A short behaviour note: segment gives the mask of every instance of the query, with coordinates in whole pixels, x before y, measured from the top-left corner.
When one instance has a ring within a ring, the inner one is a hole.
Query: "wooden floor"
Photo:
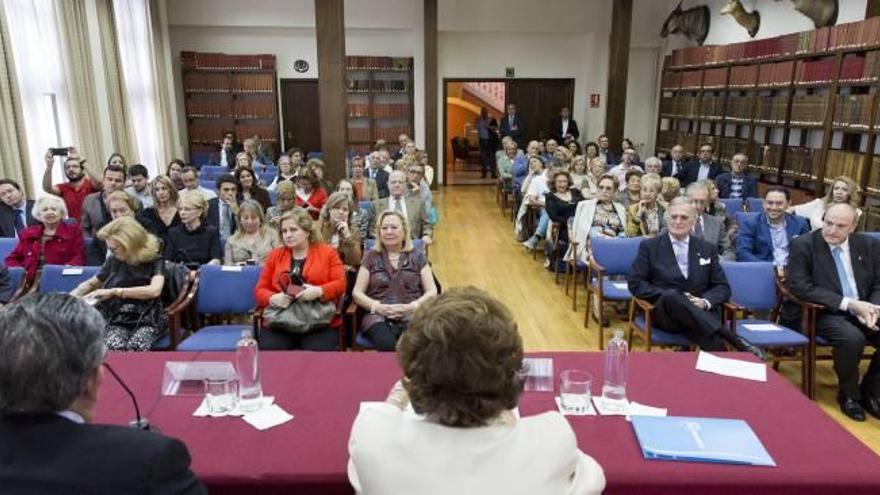
[[[431,247],[430,256],[434,270],[443,287],[473,285],[489,291],[505,303],[515,315],[527,351],[598,351],[598,339],[595,324],[588,330],[583,327],[585,296],[580,292],[577,312],[572,311],[570,297],[565,295],[563,284],[555,285],[553,273],[544,269],[541,257],[536,261],[514,238],[509,211],[503,216],[495,202],[494,186],[457,186],[440,189],[434,196],[440,215],[435,244]],[[880,421],[870,417],[864,424],[851,421],[840,413],[835,401],[836,381],[830,362],[821,362],[817,374],[818,403],[823,410],[880,455]],[[790,379],[793,387],[799,387],[799,365],[785,362],[780,371]],[[612,327],[621,327],[621,319],[612,315]],[[636,341],[633,346],[639,350],[644,349],[642,342]],[[863,361],[863,373],[867,363]]]

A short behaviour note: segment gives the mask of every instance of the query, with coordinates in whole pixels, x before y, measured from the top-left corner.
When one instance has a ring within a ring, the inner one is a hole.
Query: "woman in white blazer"
[[[794,206],[789,208],[788,212],[808,219],[812,230],[822,229],[824,214],[828,207],[835,203],[847,203],[856,208],[859,219],[858,226],[863,229],[862,210],[857,207],[860,202],[861,191],[857,183],[849,177],[843,176],[838,176],[828,187],[825,197],[815,199],[806,203]]]
[[[519,419],[513,413],[522,391],[522,342],[511,314],[505,306],[480,289],[468,287],[451,289],[421,305],[398,342],[398,360],[405,374],[385,403],[363,409],[355,420],[349,442],[349,479],[358,494],[481,495],[497,493],[508,495],[585,495],[601,493],[605,486],[604,471],[593,459],[579,450],[575,436],[566,419],[555,411]]]
[[[589,262],[589,239],[597,237],[621,237],[625,236],[627,221],[627,212],[625,207],[620,203],[613,200],[618,188],[618,183],[615,177],[607,174],[600,177],[597,186],[597,193],[595,198],[579,202],[572,223],[572,241],[577,243],[577,253],[571,247],[565,257],[566,261],[575,256],[584,263]]]

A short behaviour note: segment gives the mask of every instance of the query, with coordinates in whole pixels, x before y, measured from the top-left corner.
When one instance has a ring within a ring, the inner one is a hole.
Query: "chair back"
[[[273,171],[269,170],[271,171],[259,172],[257,173],[259,180],[266,186],[270,185],[275,179],[277,175],[277,171]]]
[[[8,267],[8,272],[10,279],[12,283],[13,291],[13,296],[17,293],[22,286],[26,283],[25,269],[22,267]]]
[[[214,181],[220,176],[224,174],[231,173],[227,167],[223,166],[205,165],[200,169],[199,176],[200,180],[209,180]]]
[[[880,231],[876,231],[872,232],[863,232],[863,234],[869,237],[876,239],[876,240],[880,241]]]
[[[776,303],[776,285],[775,268],[772,262],[744,262],[722,261],[721,265],[731,289],[731,301],[738,305],[757,311],[764,311],[772,309]]]
[[[258,266],[234,266],[204,265],[199,268],[199,283],[196,295],[196,312],[200,314],[248,314],[256,305],[254,291],[259,279],[262,267]]]
[[[632,269],[632,266],[638,254],[639,246],[644,237],[633,237],[631,238],[596,238],[591,240],[591,247],[592,255],[595,260],[605,271],[605,275],[629,275]]]
[[[368,251],[374,248],[376,240],[371,238],[366,238],[368,239],[364,239],[364,251]],[[414,250],[424,250],[423,240],[421,238],[417,239],[412,239],[413,245]]]
[[[0,238],[0,260],[4,260],[14,249],[19,239],[12,237],[10,238]]]
[[[738,230],[741,231],[742,229],[742,225],[746,220],[754,218],[758,216],[761,212],[737,212],[735,217]]]
[[[752,212],[763,212],[763,204],[764,202],[762,198],[751,197],[746,199],[746,203],[747,211]]]
[[[210,190],[215,191],[217,190],[216,181],[212,179],[205,179],[201,178],[203,179],[199,179],[199,184],[200,186]]]
[[[192,154],[192,164],[197,168],[203,167],[209,163],[210,159],[211,153],[207,152],[197,152]]]
[[[101,266],[83,266],[79,267],[58,265],[45,265],[42,268],[38,289],[38,293],[68,293],[74,289],[83,282],[95,276],[100,270]]]
[[[743,200],[740,198],[722,198],[718,200],[725,205],[726,215],[731,218],[733,218],[737,212],[742,211],[743,205]]]

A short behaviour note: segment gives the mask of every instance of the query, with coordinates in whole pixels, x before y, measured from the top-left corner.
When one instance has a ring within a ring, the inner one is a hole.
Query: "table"
[[[628,396],[641,403],[668,408],[670,415],[739,418],[747,420],[778,465],[774,468],[644,460],[629,423],[621,417],[569,417],[580,447],[603,465],[608,483],[605,494],[644,493],[781,494],[844,493],[848,495],[880,493],[880,459],[799,392],[790,382],[769,369],[767,383],[747,381],[695,371],[696,353],[630,353]],[[263,390],[296,419],[261,433],[238,418],[198,418],[191,416],[202,398],[160,396],[162,372],[166,360],[232,360],[232,353],[177,353],[112,354],[108,359],[137,396],[143,413],[166,434],[184,440],[193,458],[193,468],[213,494],[242,493],[296,493],[352,494],[346,475],[348,436],[361,401],[382,401],[400,373],[393,354],[350,353],[262,352]],[[125,424],[133,417],[132,404],[109,375],[103,385],[96,416],[98,422]],[[532,353],[532,357],[553,357],[556,376],[562,369],[585,369],[601,380],[602,353]],[[520,402],[520,413],[525,416],[555,408],[551,392],[526,392]]]

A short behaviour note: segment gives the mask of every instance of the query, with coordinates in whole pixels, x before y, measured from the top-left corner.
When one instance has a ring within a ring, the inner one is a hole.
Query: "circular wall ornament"
[[[300,59],[299,59],[294,62],[294,70],[299,73],[303,73],[307,72],[309,68],[309,64],[306,60]]]

